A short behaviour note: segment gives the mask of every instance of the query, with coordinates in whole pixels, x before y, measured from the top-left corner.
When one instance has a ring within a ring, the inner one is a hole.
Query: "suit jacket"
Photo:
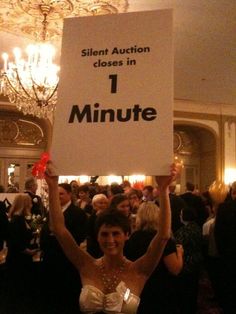
[[[56,238],[52,233],[49,227],[48,223],[43,226],[40,237],[40,247],[43,253],[42,256],[43,262],[49,263],[53,265],[56,261],[57,266],[60,263],[64,264],[65,263],[67,264],[68,261],[58,242]],[[81,209],[71,203],[68,208],[64,212],[65,226],[74,238],[78,245],[84,241],[86,237],[87,233],[87,221],[88,219],[86,213]]]

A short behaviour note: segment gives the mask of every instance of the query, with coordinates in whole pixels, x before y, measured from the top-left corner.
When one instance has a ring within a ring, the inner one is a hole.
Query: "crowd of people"
[[[200,276],[203,271],[208,273],[217,301],[225,314],[236,314],[236,295],[235,291],[236,275],[235,265],[236,259],[236,181],[229,187],[222,182],[215,181],[208,190],[201,193],[195,190],[195,185],[187,181],[185,193],[179,195],[175,193],[175,181],[179,171],[174,164],[171,168],[169,176],[156,177],[156,186],[147,185],[140,189],[135,189],[126,181],[119,185],[115,183],[104,187],[94,183],[79,185],[77,181],[58,184],[58,179],[53,173],[53,167],[49,164],[45,179],[48,185],[49,195],[49,208],[45,208],[40,198],[36,193],[37,185],[35,178],[29,178],[25,183],[25,191],[17,195],[11,205],[4,201],[0,202],[0,250],[7,246],[6,262],[1,265],[0,301],[2,305],[2,314],[31,314],[35,313],[56,314],[101,313],[148,314],[197,314],[197,302]]]

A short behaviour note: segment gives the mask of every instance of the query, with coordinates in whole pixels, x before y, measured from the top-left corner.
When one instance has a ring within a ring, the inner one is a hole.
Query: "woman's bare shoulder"
[[[92,256],[87,253],[86,252],[86,256],[84,256],[84,262],[81,267],[80,270],[81,274],[83,274],[87,276],[96,273],[94,274],[98,274],[98,272],[101,266],[101,258],[97,259],[93,258]]]

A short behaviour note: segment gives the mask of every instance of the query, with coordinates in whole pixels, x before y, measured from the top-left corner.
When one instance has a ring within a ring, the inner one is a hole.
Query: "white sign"
[[[61,63],[61,71],[57,106],[53,133],[52,156],[60,175],[108,175],[112,174],[129,175],[140,173],[147,175],[164,174],[169,173],[169,167],[173,159],[173,57],[172,34],[172,10],[152,11],[66,19],[64,24]]]

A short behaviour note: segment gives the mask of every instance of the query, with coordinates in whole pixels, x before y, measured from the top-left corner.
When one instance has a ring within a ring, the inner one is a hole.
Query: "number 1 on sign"
[[[117,91],[117,74],[111,74],[110,76],[109,74],[109,79],[111,79],[111,93],[116,93]]]

